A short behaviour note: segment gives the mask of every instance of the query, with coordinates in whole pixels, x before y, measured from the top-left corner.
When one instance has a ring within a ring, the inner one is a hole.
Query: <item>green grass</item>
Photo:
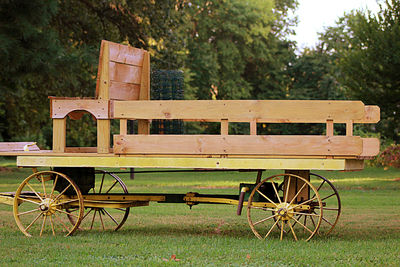
[[[309,242],[300,241],[295,243],[290,237],[280,242],[277,237],[263,242],[255,238],[248,225],[246,215],[236,216],[236,207],[225,205],[197,205],[191,210],[185,204],[163,204],[151,203],[149,207],[132,208],[130,216],[123,228],[116,232],[85,231],[68,238],[51,236],[27,238],[18,230],[12,215],[12,206],[0,205],[0,266],[41,265],[78,265],[107,266],[111,265],[154,266],[184,265],[189,266],[362,266],[398,266],[400,262],[400,180],[400,170],[370,168],[360,172],[316,172],[334,181],[342,200],[342,217],[331,236],[316,236]],[[191,173],[137,174],[135,180],[129,180],[126,174],[120,175],[127,184],[130,192],[159,192],[180,193],[193,192],[218,194],[237,193],[239,182],[254,182],[256,173],[219,172],[217,173]],[[0,192],[15,191],[22,180],[30,174],[31,170],[11,168],[0,171]],[[177,261],[170,260],[172,255],[176,255]],[[265,176],[272,174],[278,172],[268,172]]]

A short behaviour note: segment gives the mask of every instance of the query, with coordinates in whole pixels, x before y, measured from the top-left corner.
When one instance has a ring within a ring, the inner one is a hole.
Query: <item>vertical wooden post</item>
[[[110,143],[110,120],[106,119],[98,119],[97,122],[97,152],[102,154],[107,153],[109,153]]]
[[[66,144],[66,118],[62,118],[64,119],[53,119],[53,152],[65,152]]]
[[[257,135],[257,121],[254,119],[250,121],[250,135]]]
[[[107,41],[103,41],[102,46],[102,48],[100,56],[101,64],[99,64],[100,69],[99,72],[99,77],[98,94],[98,98],[108,100],[109,98],[109,83],[110,85],[109,76],[109,45]]]
[[[287,199],[290,202],[304,184],[302,180],[291,177]],[[286,175],[287,174],[291,174],[299,176],[303,178],[305,178],[305,180],[310,181],[310,171],[308,170],[285,170]],[[305,187],[299,194],[294,202],[294,203],[298,203],[297,201],[303,201],[308,200],[310,197],[309,190],[308,186],[305,186]],[[288,177],[285,176],[284,183],[284,194],[286,194],[287,187],[288,185]],[[285,200],[285,195],[284,198]]]
[[[346,125],[346,136],[353,136],[353,121],[349,121],[351,122],[347,122]]]
[[[228,135],[229,133],[229,124],[228,119],[222,119],[221,122],[221,135]]]
[[[139,96],[139,100],[150,100],[150,57],[149,53],[145,52],[144,55],[142,70],[141,84],[140,89]],[[150,122],[147,120],[138,120],[138,134],[150,134]]]
[[[120,135],[127,135],[127,119],[120,119]]]
[[[334,127],[333,120],[327,120],[326,123],[326,135],[329,136],[333,136],[334,132]]]

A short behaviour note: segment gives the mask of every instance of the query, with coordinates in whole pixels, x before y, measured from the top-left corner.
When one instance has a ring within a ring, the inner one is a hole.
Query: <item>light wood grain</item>
[[[62,118],[60,119],[53,119],[53,151],[56,152],[65,152],[66,142],[66,118]]]
[[[0,152],[11,152],[24,151],[24,147],[27,145],[29,146],[29,151],[38,151],[40,150],[38,146],[37,146],[35,142],[0,142]]]
[[[363,103],[359,101],[337,101],[297,100],[194,100],[154,100],[150,101],[114,101],[114,118],[142,119],[174,119],[197,120],[212,120],[219,121],[222,119],[227,119],[231,122],[249,122],[256,119],[258,123],[270,122],[279,123],[292,123],[296,122],[313,123],[326,123],[327,120],[332,120],[336,123],[345,122],[351,120],[363,120],[365,111]]]
[[[104,153],[109,153],[110,151],[110,120],[97,120],[97,152],[101,154]]]
[[[109,43],[106,41],[102,41],[101,45],[99,61],[98,72],[96,88],[96,97],[100,99],[103,99],[108,100],[109,98],[109,87],[110,83],[109,74]]]
[[[133,84],[114,81],[110,81],[109,94],[110,99],[115,100],[139,100],[140,86],[139,84]]]
[[[237,154],[244,155],[248,154],[253,155],[302,155],[306,156],[327,155],[340,155],[357,156],[362,153],[362,139],[358,137],[334,136],[330,137],[324,136],[261,136],[239,135],[124,135],[114,135],[114,153],[119,154],[128,154],[132,153],[137,154],[143,153],[162,154]]]
[[[229,123],[227,119],[222,119],[221,122],[221,126],[220,124],[221,130],[221,135],[228,135],[229,133]]]
[[[136,48],[125,45],[117,44],[118,43],[107,42],[109,43],[110,55],[110,61],[113,61],[119,63],[133,65],[138,66],[142,66],[143,62],[143,57],[146,51]]]
[[[123,64],[119,63],[111,62],[109,64],[109,78],[111,81],[115,81],[125,83],[136,84],[140,84],[142,68],[141,67]]]
[[[51,101],[51,118],[64,118],[70,113],[74,111],[86,111],[90,113],[97,119],[105,119],[109,118],[109,107],[108,109],[109,102],[106,100],[97,99],[99,100],[89,99],[62,99],[53,98]]]

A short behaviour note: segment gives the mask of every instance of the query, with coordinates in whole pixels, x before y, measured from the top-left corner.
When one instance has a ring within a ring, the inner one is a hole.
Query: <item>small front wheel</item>
[[[18,227],[27,236],[41,236],[47,234],[68,236],[74,233],[78,228],[83,217],[84,207],[83,199],[80,191],[77,185],[67,176],[61,173],[50,171],[43,171],[32,174],[23,181],[18,188],[15,194],[13,206],[13,214]],[[66,216],[75,218],[75,222],[71,227]]]

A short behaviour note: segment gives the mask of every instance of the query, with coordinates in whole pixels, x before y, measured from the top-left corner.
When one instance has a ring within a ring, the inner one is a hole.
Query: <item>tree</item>
[[[378,129],[387,137],[400,142],[400,81],[399,77],[400,61],[400,2],[395,0],[387,0],[381,7],[379,12],[376,16],[368,12],[356,11],[346,15],[338,21],[337,26],[329,28],[321,37],[321,41],[327,53],[334,55],[337,59],[337,64],[341,72],[337,79],[346,87],[349,97],[362,100],[367,104],[376,104],[380,106],[381,110],[381,121],[378,125]]]

